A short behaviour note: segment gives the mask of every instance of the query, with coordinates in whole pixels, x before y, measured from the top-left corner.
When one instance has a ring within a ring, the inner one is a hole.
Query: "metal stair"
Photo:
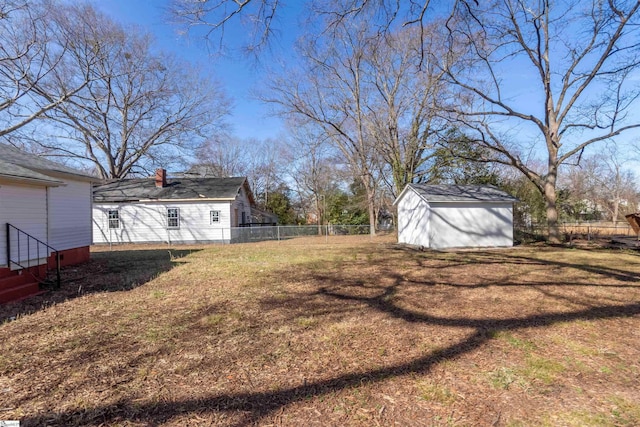
[[[0,268],[0,304],[22,299],[42,293],[42,287],[60,288],[60,257],[58,251],[46,243],[12,225],[7,222],[6,227],[7,268]],[[50,263],[55,266],[56,278],[53,282],[47,278]]]

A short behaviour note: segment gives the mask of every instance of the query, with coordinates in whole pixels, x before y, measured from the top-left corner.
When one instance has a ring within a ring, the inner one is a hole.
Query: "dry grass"
[[[29,304],[1,306],[18,319],[0,325],[0,419],[22,419],[22,426],[311,425],[584,426],[631,426],[640,425],[640,260],[637,252],[539,247],[457,252],[420,252],[395,245],[386,240],[344,240],[342,244],[299,244],[305,240],[201,248],[153,249],[147,247],[94,253],[89,264],[66,271],[65,303],[49,295]]]

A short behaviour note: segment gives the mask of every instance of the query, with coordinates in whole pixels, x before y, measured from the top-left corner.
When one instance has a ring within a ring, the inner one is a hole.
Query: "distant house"
[[[91,186],[98,178],[32,154],[27,153],[0,143],[0,303],[24,297],[39,292],[38,281],[44,275],[47,265],[54,266],[53,254],[57,250],[62,265],[70,265],[88,260],[91,241]]]
[[[507,247],[513,245],[513,204],[517,199],[492,186],[464,185],[430,185],[408,184],[394,203],[398,210],[398,241],[402,243],[436,249],[474,247]]]
[[[277,221],[271,214],[256,209],[252,193],[246,177],[212,178],[197,178],[183,177],[168,179],[165,169],[158,169],[154,178],[130,179],[116,181],[96,186],[93,193],[93,228],[94,244],[115,243],[229,243],[235,241],[238,232],[236,227],[250,226],[256,223],[268,223]]]

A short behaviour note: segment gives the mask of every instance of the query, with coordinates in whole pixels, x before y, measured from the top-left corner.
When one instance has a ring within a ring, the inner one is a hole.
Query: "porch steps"
[[[6,268],[0,268],[0,304],[18,300],[37,295],[43,292],[40,288],[38,281],[29,272],[21,270],[13,271]]]

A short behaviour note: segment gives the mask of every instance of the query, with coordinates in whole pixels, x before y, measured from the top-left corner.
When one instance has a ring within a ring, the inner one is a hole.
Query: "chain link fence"
[[[369,225],[309,225],[307,226],[271,226],[249,227],[236,227],[231,229],[231,243],[243,243],[265,241],[278,241],[289,240],[301,237],[318,237],[327,241],[330,236],[365,236],[369,235],[370,231]]]

